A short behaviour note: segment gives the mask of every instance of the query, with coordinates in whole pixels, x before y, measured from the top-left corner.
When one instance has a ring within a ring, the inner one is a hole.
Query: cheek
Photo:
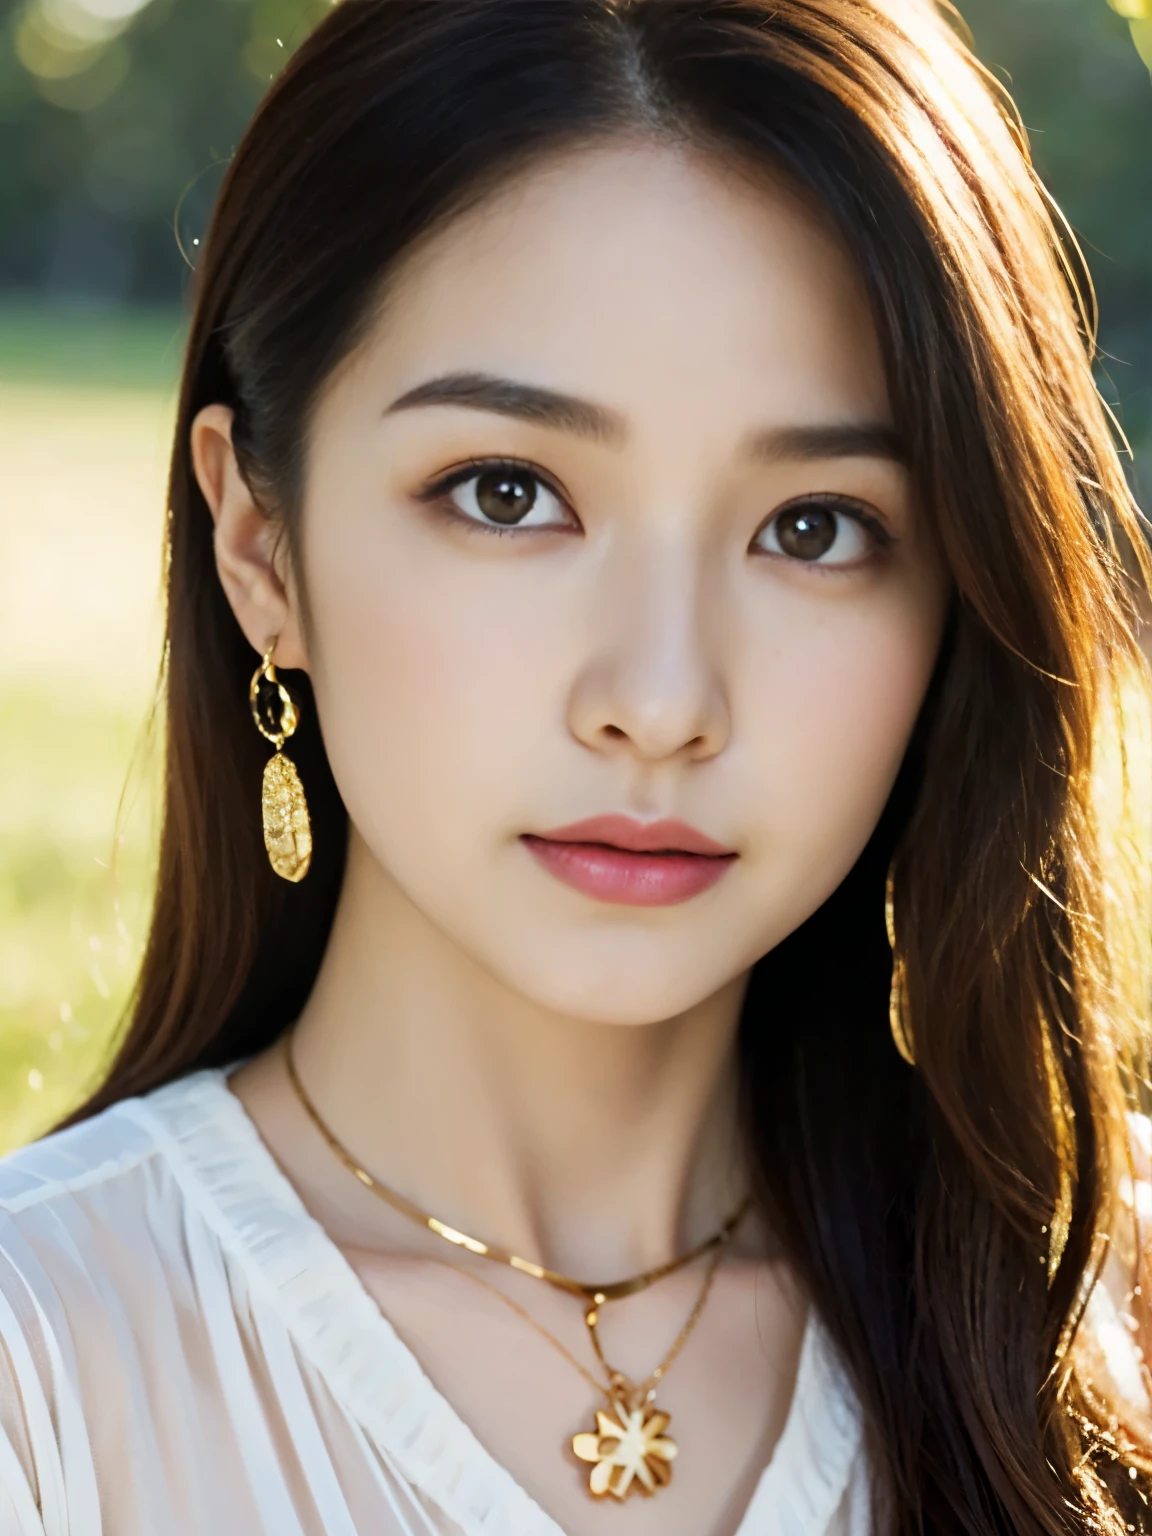
[[[810,774],[826,775],[848,792],[857,776],[884,778],[899,759],[923,697],[934,659],[934,636],[915,633],[880,616],[873,623],[851,626],[808,627],[807,631],[779,647],[766,700],[770,708],[757,710],[760,736],[793,743]]]
[[[785,906],[794,906],[799,921],[827,898],[849,871],[873,832],[894,783],[933,671],[942,625],[939,601],[922,585],[917,591],[886,596],[886,601],[804,615],[804,622],[774,624],[772,634],[761,636],[762,651],[772,658],[759,677],[743,680],[749,763],[762,786],[761,836],[766,857],[762,867],[769,884],[785,881],[790,888]]]
[[[521,571],[435,560],[422,537],[353,539],[343,549],[338,529],[320,540],[306,567],[317,643],[312,647],[313,673],[332,768],[355,826],[380,858],[418,839],[428,856],[441,843],[460,857],[476,840],[476,829],[506,811],[513,767],[540,763],[541,736],[554,716],[560,687],[539,640],[554,654],[555,619],[546,628],[547,600]]]

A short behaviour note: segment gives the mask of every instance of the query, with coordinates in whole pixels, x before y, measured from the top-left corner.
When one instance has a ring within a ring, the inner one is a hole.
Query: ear
[[[241,473],[232,442],[233,411],[220,404],[212,404],[199,411],[191,427],[191,451],[196,476],[215,523],[215,553],[218,573],[227,598],[244,634],[257,653],[262,655],[272,640],[276,640],[275,662],[279,667],[308,669],[297,590],[283,535],[283,524],[262,509]]]

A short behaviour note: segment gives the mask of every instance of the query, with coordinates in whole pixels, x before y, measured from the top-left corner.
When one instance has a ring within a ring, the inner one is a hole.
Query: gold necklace
[[[558,1351],[588,1383],[608,1400],[608,1412],[598,1411],[596,1431],[574,1434],[571,1443],[574,1454],[582,1461],[592,1463],[588,1491],[597,1499],[610,1495],[623,1502],[636,1489],[649,1495],[672,1481],[672,1463],[678,1453],[677,1443],[665,1434],[671,1416],[654,1408],[655,1387],[666,1375],[686,1343],[703,1311],[724,1251],[718,1248],[712,1255],[698,1297],[686,1321],[663,1360],[640,1386],[633,1385],[624,1373],[615,1370],[605,1361],[597,1331],[598,1318],[594,1307],[585,1312],[585,1320],[596,1356],[608,1377],[607,1385],[596,1378],[555,1336],[514,1299],[476,1273],[448,1259],[428,1259],[461,1274],[499,1299]]]
[[[597,1411],[595,1431],[575,1434],[570,1444],[577,1458],[593,1464],[588,1490],[597,1498],[610,1495],[621,1501],[637,1490],[649,1495],[669,1482],[678,1445],[665,1433],[671,1418],[655,1407],[655,1389],[680,1352],[703,1312],[723,1250],[750,1206],[747,1198],[711,1238],[671,1261],[622,1281],[600,1284],[581,1281],[526,1260],[498,1246],[482,1242],[441,1221],[390,1188],[360,1166],[327,1125],[304,1088],[295,1066],[292,1032],[284,1036],[284,1056],[289,1081],[305,1112],[335,1155],[362,1184],[394,1210],[461,1249],[503,1264],[584,1301],[584,1319],[595,1354],[609,1378],[607,1387],[585,1371],[565,1347],[508,1296],[462,1267],[450,1265],[495,1293],[558,1348],[594,1387],[608,1398],[610,1412]],[[608,1302],[633,1295],[707,1254],[712,1256],[699,1297],[687,1321],[664,1360],[639,1387],[607,1364],[598,1336],[599,1308]]]

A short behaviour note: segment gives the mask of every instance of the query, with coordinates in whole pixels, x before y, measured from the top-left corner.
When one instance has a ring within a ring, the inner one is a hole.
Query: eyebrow
[[[611,445],[621,445],[627,434],[627,420],[618,412],[568,394],[483,373],[461,372],[444,375],[425,382],[402,395],[388,406],[385,414],[432,405],[452,405],[490,412],[554,428]]]
[[[480,372],[454,372],[428,380],[401,395],[386,408],[385,415],[422,407],[448,405],[494,413],[561,430],[612,446],[621,446],[628,434],[627,418],[616,410],[558,391]],[[879,458],[905,463],[908,455],[897,431],[883,424],[847,422],[760,430],[749,435],[743,446],[744,457],[763,462],[849,458]]]
[[[745,440],[744,451],[749,458],[761,461],[867,458],[884,459],[906,465],[908,457],[906,448],[897,429],[878,423],[857,423],[846,422],[770,429],[753,433]]]

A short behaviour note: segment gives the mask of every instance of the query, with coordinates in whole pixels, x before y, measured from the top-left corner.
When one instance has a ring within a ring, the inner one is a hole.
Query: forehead
[[[782,182],[698,151],[647,144],[614,143],[561,156],[522,173],[425,242],[401,267],[368,347],[398,393],[437,373],[471,368],[561,388],[603,401],[641,421],[656,412],[730,421],[734,428],[771,419],[884,418],[888,408],[880,350],[860,275],[826,220]]]

